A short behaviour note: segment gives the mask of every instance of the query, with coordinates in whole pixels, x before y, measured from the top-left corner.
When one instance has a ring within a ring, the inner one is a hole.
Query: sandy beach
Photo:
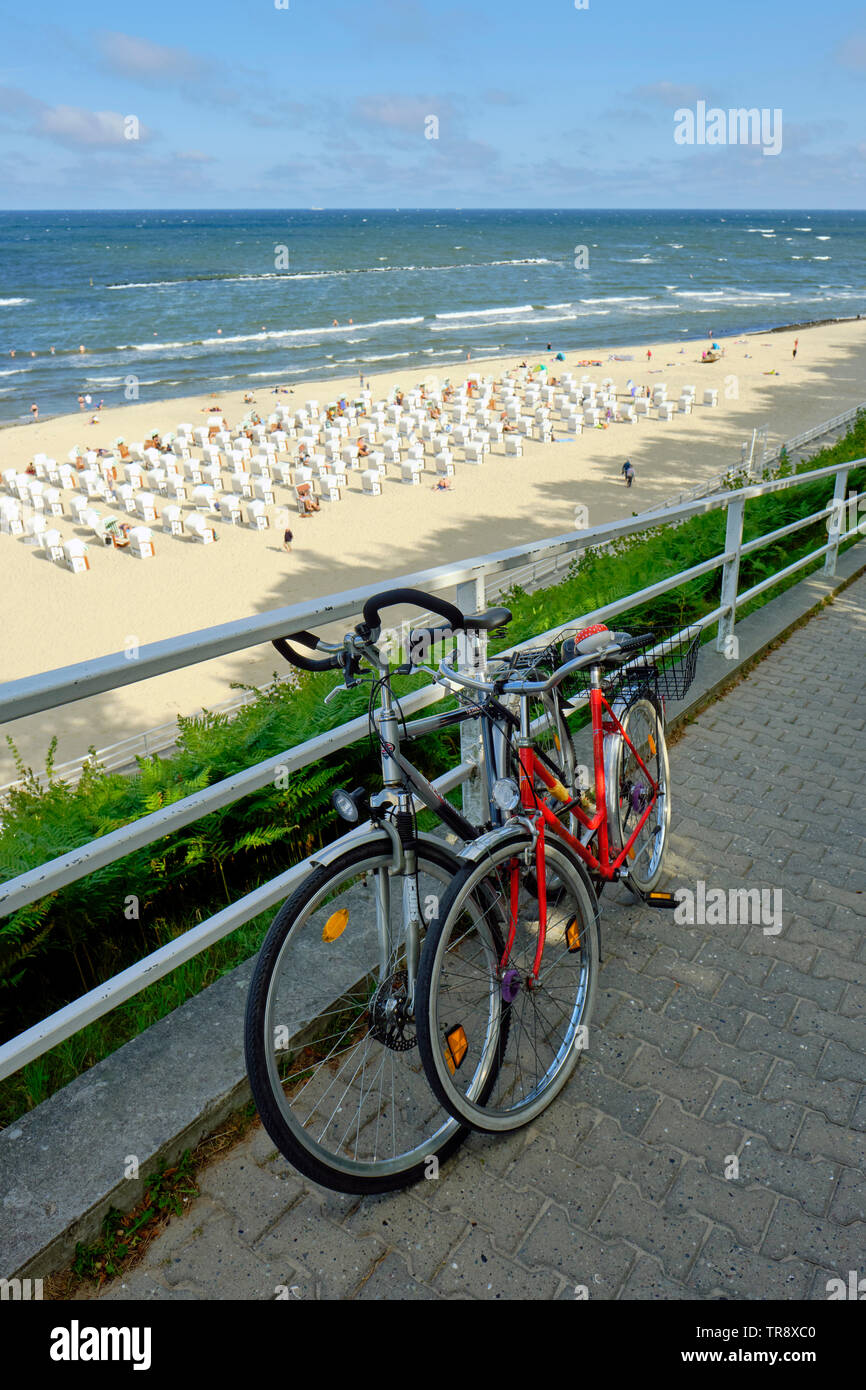
[[[580,438],[546,445],[526,440],[523,458],[506,458],[497,447],[480,468],[457,462],[453,491],[432,492],[433,472],[424,473],[421,487],[404,486],[391,471],[379,498],[361,494],[360,473],[351,473],[342,500],[305,519],[290,513],[295,540],[291,555],[282,550],[282,520],[291,494],[279,486],[270,529],[260,532],[217,522],[218,544],[205,546],[155,530],[156,553],[152,561],[89,544],[90,572],[79,576],[50,563],[23,539],[0,534],[4,640],[0,676],[6,681],[121,650],[133,639],[141,644],[353,587],[462,558],[572,530],[576,505],[587,507],[591,526],[658,505],[680,490],[736,463],[754,427],[768,425],[771,447],[866,398],[866,321],[857,321],[720,339],[725,357],[712,364],[701,363],[702,343],[656,344],[567,352],[565,365],[545,356],[549,369],[612,378],[621,394],[630,378],[640,387],[665,382],[674,401],[683,385],[695,385],[698,404],[691,415],[587,430]],[[51,734],[59,735],[57,762],[66,761],[172,719],[230,698],[232,681],[264,682],[280,663],[269,646],[145,682],[6,726],[28,764],[40,769]],[[129,442],[173,430],[181,420],[202,425],[209,407],[218,404],[233,427],[252,409],[265,421],[276,405],[355,398],[360,382],[356,376],[294,386],[292,395],[253,390],[254,406],[243,403],[243,392],[139,403],[103,411],[96,425],[87,411],[0,431],[0,470],[24,469],[37,451],[64,462],[73,446],[110,448],[119,435]],[[457,385],[473,374],[496,378],[519,361],[513,357],[441,366],[435,376]],[[369,377],[375,399],[426,380],[417,369]],[[0,754],[0,786],[15,776],[14,764],[4,744]],[[629,491],[619,472],[625,457],[633,461],[637,478]],[[66,517],[57,524],[65,539],[86,534]],[[717,409],[699,404],[708,385],[720,390]],[[122,514],[101,503],[102,514]]]

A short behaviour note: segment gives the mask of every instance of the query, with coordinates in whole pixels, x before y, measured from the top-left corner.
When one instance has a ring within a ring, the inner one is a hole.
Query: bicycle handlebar
[[[363,611],[363,622],[357,626],[359,633],[368,640],[377,636],[381,626],[381,608],[401,604],[412,604],[424,609],[437,613],[447,621],[453,631],[464,630],[466,621],[464,615],[452,604],[434,595],[429,595],[412,588],[397,588],[371,597],[366,601]]]
[[[297,668],[310,673],[342,668],[344,658],[338,652],[319,659],[313,659],[297,653],[288,645],[290,641],[299,642],[315,651],[319,640],[310,632],[302,631],[285,638],[273,639],[272,644],[284,659]]]

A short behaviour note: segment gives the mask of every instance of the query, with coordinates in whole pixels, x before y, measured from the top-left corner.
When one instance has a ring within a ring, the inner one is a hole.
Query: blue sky
[[[861,2],[834,0],[831,8],[799,0],[729,0],[724,5],[626,0],[592,0],[581,10],[570,0],[442,0],[287,0],[234,0],[228,5],[151,0],[146,7],[82,0],[76,6],[0,7],[0,208],[334,207],[624,207],[863,208],[866,204],[866,13]],[[782,110],[782,152],[764,156],[759,145],[682,146],[673,142],[674,111],[703,101],[716,106]],[[428,116],[438,119],[438,139],[424,137]]]

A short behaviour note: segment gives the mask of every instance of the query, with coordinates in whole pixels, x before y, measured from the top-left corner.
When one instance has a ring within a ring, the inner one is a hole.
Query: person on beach
[[[38,421],[38,404],[34,402],[31,406],[30,409],[34,424]]]
[[[792,355],[795,360],[797,355],[798,345],[799,340],[795,339],[793,349],[793,353]]]
[[[652,353],[650,349],[647,349],[646,357],[648,362],[652,359]]]
[[[627,487],[631,487],[633,482],[635,470],[630,460],[626,460],[622,467],[622,473]]]
[[[283,548],[286,552],[290,552],[293,539],[293,533],[287,526],[284,532]]]
[[[78,398],[79,409],[83,411],[85,403],[83,395],[79,395]]]
[[[453,485],[451,481],[443,478],[438,480],[437,482],[432,485],[432,490],[436,490],[440,491],[447,490],[451,490]]]

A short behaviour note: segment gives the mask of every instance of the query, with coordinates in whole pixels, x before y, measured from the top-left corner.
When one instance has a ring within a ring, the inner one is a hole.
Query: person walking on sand
[[[648,347],[646,355],[648,363],[650,361],[652,357],[652,353],[650,349]]]
[[[34,424],[38,421],[38,404],[34,402],[31,406],[30,410]]]
[[[792,355],[794,359],[796,358],[798,349],[798,344],[799,340],[795,338],[793,349],[793,353]]]
[[[631,488],[634,479],[635,471],[633,466],[630,460],[626,460],[622,467],[622,471],[627,487]]]
[[[293,539],[293,534],[290,528],[286,527],[284,532],[283,549],[287,552],[291,552],[291,548]]]

